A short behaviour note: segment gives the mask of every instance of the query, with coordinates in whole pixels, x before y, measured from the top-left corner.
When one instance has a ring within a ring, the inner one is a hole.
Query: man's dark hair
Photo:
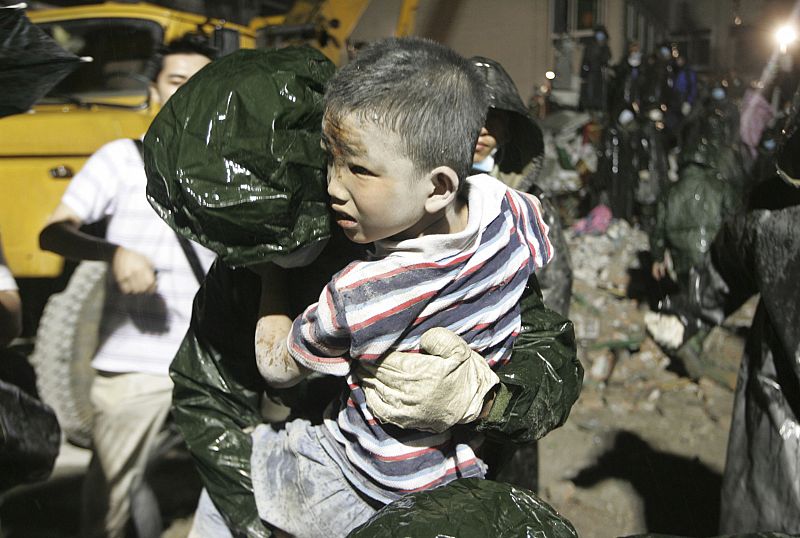
[[[213,61],[218,55],[218,50],[210,44],[209,38],[205,35],[200,33],[188,33],[158,48],[148,62],[144,73],[151,81],[155,81],[163,68],[164,58],[169,55],[176,54],[197,54],[205,56]]]
[[[485,83],[469,61],[447,47],[427,39],[415,38],[389,38],[372,43],[360,51],[353,61],[340,69],[328,83],[324,100],[326,121],[337,123],[352,113],[362,121],[369,121],[398,135],[402,142],[407,156],[421,174],[440,166],[449,166],[463,179],[469,174],[476,142],[488,108],[488,99]]]

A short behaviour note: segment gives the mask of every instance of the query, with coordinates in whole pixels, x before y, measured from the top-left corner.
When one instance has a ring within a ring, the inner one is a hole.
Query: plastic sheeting
[[[384,507],[365,523],[350,533],[348,538],[427,538],[448,537],[471,538],[517,538],[521,537],[576,538],[577,534],[571,523],[531,492],[505,484],[476,479],[459,479],[446,486],[423,492],[411,494]]]
[[[40,401],[27,394],[15,385],[0,381],[0,470],[0,492],[17,485],[44,479],[50,475],[60,448],[60,429],[54,412]]]
[[[167,103],[154,120],[144,140],[148,199],[161,217],[180,233],[214,251],[227,263],[238,266],[267,261],[329,238],[330,234],[324,154],[320,146],[323,86],[334,70],[333,64],[311,47],[289,47],[279,50],[241,50],[213,62],[194,76]]]
[[[0,88],[4,88],[0,96],[0,117],[26,111],[80,64],[80,58],[62,48],[40,29],[31,23],[22,9],[11,7],[0,7]]]
[[[687,303],[677,302],[672,308],[691,329],[698,317],[708,323],[719,324],[754,294],[760,293],[760,299],[747,339],[738,378],[723,481],[720,531],[724,533],[741,533],[769,530],[800,534],[800,382],[800,298],[798,253],[800,249],[800,190],[774,177],[760,184],[750,195],[748,210],[725,223],[712,244],[707,263],[690,278],[690,295]]]

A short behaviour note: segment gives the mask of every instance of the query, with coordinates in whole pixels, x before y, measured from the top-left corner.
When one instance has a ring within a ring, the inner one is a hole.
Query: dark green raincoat
[[[679,161],[679,178],[659,200],[655,225],[650,235],[650,247],[655,260],[662,260],[666,251],[669,247],[679,284],[686,286],[690,268],[701,264],[725,218],[735,213],[741,206],[744,172],[738,149],[738,121],[736,113],[727,103],[710,103],[705,106],[704,113],[698,112],[687,132]]]
[[[577,538],[577,533],[571,524],[548,505],[531,492],[508,485],[491,481],[476,479],[460,479],[445,487],[411,494],[384,507],[367,522],[350,533],[347,538],[436,538],[446,536],[462,538],[507,538],[530,537],[557,538]]]

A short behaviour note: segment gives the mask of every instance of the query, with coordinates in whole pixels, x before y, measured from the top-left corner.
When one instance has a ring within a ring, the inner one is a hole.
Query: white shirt
[[[15,281],[13,277],[11,272],[6,265],[0,264],[0,291],[15,291],[18,289]]]
[[[17,291],[18,289],[17,285],[10,270],[7,266],[2,247],[2,243],[0,241],[0,291]]]
[[[111,372],[133,372],[165,374],[188,328],[194,296],[199,285],[173,230],[159,218],[146,199],[146,177],[138,149],[131,139],[121,139],[106,144],[95,153],[70,183],[61,200],[88,224],[110,216],[106,236],[108,241],[145,255],[153,264],[157,273],[157,292],[151,295],[122,295],[109,271],[107,282],[106,297],[100,330],[99,347],[92,363],[93,368]],[[195,243],[194,247],[203,267],[207,271],[216,255]]]

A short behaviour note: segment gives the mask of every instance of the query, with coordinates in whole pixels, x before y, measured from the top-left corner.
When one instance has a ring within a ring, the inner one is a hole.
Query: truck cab
[[[255,32],[249,28],[145,3],[108,3],[28,12],[29,18],[64,48],[80,57],[91,58],[63,80],[28,112],[0,119],[0,224],[0,231],[10,269],[17,279],[52,278],[61,275],[64,265],[63,258],[38,249],[38,234],[48,216],[57,205],[69,181],[93,152],[110,140],[143,136],[158,110],[149,100],[149,80],[146,75],[147,63],[158,47],[189,32],[203,32],[223,54],[239,48],[254,48]]]

